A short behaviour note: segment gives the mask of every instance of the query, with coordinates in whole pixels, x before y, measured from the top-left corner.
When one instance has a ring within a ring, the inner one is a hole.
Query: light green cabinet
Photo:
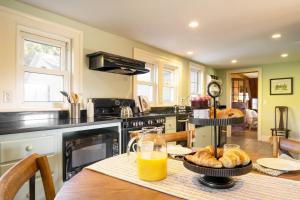
[[[4,174],[6,171],[20,160],[29,155],[33,153],[37,153],[43,155],[47,155],[49,162],[53,178],[54,184],[57,190],[61,187],[62,183],[61,168],[62,165],[61,160],[61,144],[58,139],[61,137],[61,130],[50,130],[46,131],[41,131],[25,133],[18,134],[0,135],[0,175]],[[43,190],[43,186],[41,178],[39,171],[36,175],[36,199],[41,200],[45,199]],[[24,200],[29,199],[29,184],[26,182],[18,192],[14,200]]]

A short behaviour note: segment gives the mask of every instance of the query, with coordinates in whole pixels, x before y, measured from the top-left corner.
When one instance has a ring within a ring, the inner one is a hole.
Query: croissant
[[[186,159],[198,165],[204,166],[207,167],[220,168],[222,167],[222,163],[214,157],[209,148],[204,148],[200,150],[193,155],[188,155],[187,154]]]
[[[249,164],[250,160],[250,158],[248,154],[244,151],[240,149],[231,149],[226,152],[227,153],[233,153],[239,157],[241,161],[239,165],[243,165],[244,166],[248,164]]]
[[[228,118],[239,117],[243,117],[244,115],[244,114],[241,110],[237,109],[225,109],[221,110],[217,110],[217,118]]]
[[[198,165],[207,167],[218,168],[223,168],[221,167],[229,168],[233,168],[240,165],[246,165],[250,162],[250,158],[246,152],[240,149],[231,149],[223,153],[223,149],[219,148],[217,148],[217,154],[218,159],[214,157],[214,150],[213,146],[208,146],[199,150],[193,155],[188,155],[187,154],[186,159]]]
[[[217,148],[217,156],[218,158],[223,156],[223,149],[221,148]],[[211,144],[210,146],[207,146],[203,149],[208,149],[210,151],[211,155],[214,155],[214,148]]]
[[[233,168],[240,165],[246,165],[250,162],[250,158],[243,150],[239,149],[231,149],[227,151],[226,151],[223,156],[219,160],[225,168]]]

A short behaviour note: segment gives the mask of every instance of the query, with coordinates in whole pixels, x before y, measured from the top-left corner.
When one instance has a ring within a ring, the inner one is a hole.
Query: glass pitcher
[[[132,145],[133,150],[137,153],[136,161],[137,165],[137,174],[140,179],[147,181],[158,181],[166,178],[167,174],[167,149],[166,142],[162,134],[162,127],[143,127],[141,134],[134,139],[138,139],[137,143],[133,144],[134,137],[128,144],[127,152],[128,154]]]

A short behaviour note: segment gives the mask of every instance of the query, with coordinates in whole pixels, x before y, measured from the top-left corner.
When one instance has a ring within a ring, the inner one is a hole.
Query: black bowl
[[[251,160],[250,163],[245,166],[238,166],[234,168],[214,168],[197,165],[189,161],[188,161],[185,157],[183,162],[184,166],[184,167],[194,172],[208,176],[221,177],[225,177],[238,176],[243,175],[249,173],[252,169],[252,164]]]

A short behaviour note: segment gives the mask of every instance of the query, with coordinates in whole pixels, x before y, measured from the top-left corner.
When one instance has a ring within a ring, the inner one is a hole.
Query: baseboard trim
[[[269,142],[270,140],[270,136],[262,135],[261,136],[261,137],[259,141],[265,142]]]

